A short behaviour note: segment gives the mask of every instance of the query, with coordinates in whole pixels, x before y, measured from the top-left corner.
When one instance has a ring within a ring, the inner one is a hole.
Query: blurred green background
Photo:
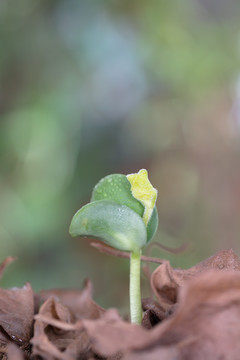
[[[232,247],[239,253],[240,249],[240,30],[239,22],[240,3],[236,1],[202,0],[137,1],[115,0],[1,0],[0,5],[0,237],[1,260],[8,255],[18,256],[18,260],[10,266],[2,281],[2,286],[21,286],[29,280],[35,290],[54,287],[80,287],[87,276],[94,282],[95,298],[101,305],[118,307],[121,311],[127,311],[128,261],[101,254],[89,246],[88,240],[69,238],[68,228],[74,212],[89,200],[93,186],[102,177],[111,173],[131,173],[143,168],[148,169],[151,182],[159,190],[158,203],[160,226],[155,241],[175,248],[186,242],[189,250],[176,255],[154,248],[150,255],[170,259],[173,266],[188,267],[219,250]],[[149,295],[148,280],[143,276],[143,296]]]

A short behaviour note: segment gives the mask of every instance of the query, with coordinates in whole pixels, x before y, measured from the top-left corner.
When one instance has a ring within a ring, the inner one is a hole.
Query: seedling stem
[[[131,252],[130,263],[130,292],[129,290],[130,298],[130,306],[131,322],[137,324],[141,324],[142,318],[141,292],[140,278],[141,258],[141,251],[137,252]]]

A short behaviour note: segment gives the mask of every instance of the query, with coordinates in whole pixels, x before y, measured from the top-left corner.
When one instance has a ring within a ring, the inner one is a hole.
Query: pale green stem
[[[137,324],[141,324],[142,318],[141,292],[140,281],[140,277],[141,255],[141,249],[140,251],[131,253],[130,262],[130,306],[131,322]]]

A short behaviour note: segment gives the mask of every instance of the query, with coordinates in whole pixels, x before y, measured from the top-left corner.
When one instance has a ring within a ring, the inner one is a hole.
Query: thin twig
[[[6,267],[11,263],[16,260],[16,257],[12,257],[10,256],[6,258],[5,259],[0,265],[0,279],[2,278],[2,274]]]
[[[101,252],[106,254],[118,257],[126,258],[130,258],[130,253],[118,250],[112,248],[107,246],[108,245],[101,244],[97,242],[91,242],[90,245],[97,249]],[[167,261],[166,260],[142,255],[141,258],[142,262],[143,261],[151,262],[159,264],[162,264]]]
[[[174,254],[178,254],[185,251],[189,246],[189,243],[186,242],[181,245],[180,246],[176,248],[172,248],[160,243],[156,242],[152,242],[152,243],[148,245],[147,250],[148,255],[151,251],[153,247],[157,247]]]

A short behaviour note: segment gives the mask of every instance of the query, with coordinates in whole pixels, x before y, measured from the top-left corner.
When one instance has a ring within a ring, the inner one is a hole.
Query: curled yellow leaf
[[[143,220],[146,226],[147,226],[148,223],[151,217],[153,209],[154,208],[157,197],[157,191],[152,185],[148,178],[148,173],[146,169],[142,169],[137,173],[127,175],[127,178],[131,185],[131,191],[133,196],[143,204],[144,208]]]

